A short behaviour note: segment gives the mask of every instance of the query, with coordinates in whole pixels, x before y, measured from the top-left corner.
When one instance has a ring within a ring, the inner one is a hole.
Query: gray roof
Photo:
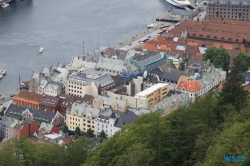
[[[123,125],[132,123],[138,116],[133,112],[131,111],[126,110],[126,112],[122,115],[121,115],[117,118],[115,123],[114,126],[121,128]]]
[[[183,52],[186,48],[186,46],[178,45],[176,46],[176,50],[183,50]]]
[[[78,115],[77,116],[81,117],[85,117],[87,113],[89,113],[93,116],[91,117],[97,118],[97,115],[98,117],[100,110],[101,112],[101,109],[97,109],[92,106],[85,103],[77,104],[79,103],[73,103],[71,109],[68,109],[67,112],[69,114],[73,114],[74,112]]]
[[[144,55],[138,55],[132,58],[136,60],[137,60],[141,68],[142,69],[146,68],[146,65],[150,64],[150,63],[158,61],[162,59],[162,57],[160,53],[157,53],[153,52],[152,54]]]
[[[103,73],[101,70],[96,70],[95,68],[91,68],[89,69],[88,69],[82,72],[83,73],[89,75],[95,76],[99,75]]]
[[[52,129],[54,125],[52,124],[50,124],[42,122],[40,125],[40,126],[39,130],[43,128],[46,133],[49,133]]]
[[[250,82],[250,73],[246,72],[241,73],[239,74],[242,75],[244,78],[246,82]]]
[[[116,118],[115,114],[114,113],[111,109],[110,107],[109,109],[108,109],[101,111],[100,112],[98,116],[98,118],[102,119],[109,120],[109,118]]]
[[[10,117],[6,117],[2,119],[4,120],[1,121],[1,124],[3,124],[8,127],[12,127],[13,128],[18,122],[18,120]]]
[[[181,75],[176,73],[163,72],[162,76],[161,74],[161,79],[165,79],[163,80],[170,82],[168,81],[172,82],[176,82],[177,83]]]
[[[55,117],[56,113],[54,113],[49,111],[45,111],[43,110],[30,108],[22,106],[14,105],[16,104],[11,103],[7,110],[6,111],[6,115],[7,115],[11,116],[15,118],[19,118],[19,117],[13,116],[13,113],[18,113],[19,115],[21,114],[28,109],[33,115],[34,119],[35,118],[34,120],[36,120],[36,118],[40,118],[42,119],[49,120],[46,122],[51,123],[53,118]],[[12,112],[12,115],[9,114]],[[37,122],[39,122],[38,120]]]
[[[81,82],[86,84],[87,83],[95,82],[95,83],[98,88],[99,84],[103,87],[104,87],[110,84],[114,83],[114,81],[110,75],[106,74],[107,75],[104,75],[95,79],[87,78],[82,76],[76,75],[70,76],[69,79],[70,81]]]
[[[93,100],[96,100],[101,99],[105,105],[112,105],[112,103],[117,103],[117,105],[119,108],[123,108],[125,104],[125,101],[123,100],[115,99],[99,95]]]
[[[205,47],[198,47],[201,54],[204,54],[207,48]]]

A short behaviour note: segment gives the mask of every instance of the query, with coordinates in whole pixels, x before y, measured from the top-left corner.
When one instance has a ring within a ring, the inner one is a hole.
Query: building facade
[[[212,18],[217,17],[221,17],[231,19],[241,20],[248,21],[250,20],[250,1],[246,0],[239,0],[235,1],[231,0],[210,0],[207,6],[207,8],[206,19],[210,20]]]
[[[13,103],[14,103],[21,106],[30,107],[36,109],[40,108],[39,107],[39,103],[42,97],[42,95],[37,94],[34,92],[30,92],[22,90],[17,95],[13,97]]]
[[[133,97],[136,98],[137,102],[136,108],[150,109],[150,107],[151,107],[163,100],[167,95],[169,91],[169,89],[168,84],[164,83],[158,83],[143,91],[138,93]]]

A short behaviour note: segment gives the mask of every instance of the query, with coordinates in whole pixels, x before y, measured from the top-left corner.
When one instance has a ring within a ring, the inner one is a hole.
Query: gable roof
[[[162,76],[161,74],[161,79],[162,79],[170,81],[178,82],[179,79],[181,75],[176,73],[163,72]]]
[[[17,98],[28,100],[36,102],[39,102],[41,100],[42,96],[43,95],[37,94],[34,92],[30,92],[22,90],[14,97],[14,99]]]
[[[22,106],[14,105],[16,104],[11,103],[8,108],[7,107],[6,114],[4,115],[8,115],[18,119],[21,118],[16,116],[15,117],[14,113],[17,114],[22,115],[22,113],[28,109],[31,114],[32,112],[34,119],[35,121],[36,119],[36,121],[41,123],[42,121],[46,121],[47,123],[51,123],[53,118],[55,117],[56,113],[51,112],[49,111],[45,111],[43,110],[30,108]],[[62,113],[61,115],[63,116]]]
[[[121,127],[125,124],[129,124],[131,123],[138,117],[134,112],[126,110],[126,112],[116,119],[116,121],[114,125],[116,127],[123,128]]]
[[[198,91],[202,88],[202,86],[198,81],[194,80],[192,81],[181,81],[178,87],[177,88],[177,89],[181,89],[183,88],[187,91],[193,92]]]

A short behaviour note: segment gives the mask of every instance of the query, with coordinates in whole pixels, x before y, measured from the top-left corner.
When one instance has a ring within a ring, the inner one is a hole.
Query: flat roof
[[[153,92],[159,88],[161,88],[167,85],[167,83],[158,83],[149,88],[144,90],[143,91],[136,94],[135,96],[145,96]]]
[[[53,133],[54,134],[50,134],[44,135],[44,136],[51,139],[55,139],[59,137],[63,137],[62,136],[61,134]]]

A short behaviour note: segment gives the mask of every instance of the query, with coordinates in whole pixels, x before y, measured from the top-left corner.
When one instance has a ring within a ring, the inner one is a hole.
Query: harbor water
[[[90,0],[81,1],[77,0],[25,0],[12,3],[8,8],[0,8],[0,68],[4,69],[8,72],[0,81],[0,94],[4,93],[18,87],[20,74],[22,80],[30,80],[33,71],[40,72],[43,67],[55,66],[59,63],[69,64],[73,56],[79,56],[83,54],[83,40],[84,42],[84,52],[90,52],[103,46],[113,46],[121,41],[146,29],[147,24],[152,22],[153,18],[174,7],[163,0],[111,0],[107,1],[99,0],[94,1]],[[44,53],[39,53],[39,47],[44,47]]]

